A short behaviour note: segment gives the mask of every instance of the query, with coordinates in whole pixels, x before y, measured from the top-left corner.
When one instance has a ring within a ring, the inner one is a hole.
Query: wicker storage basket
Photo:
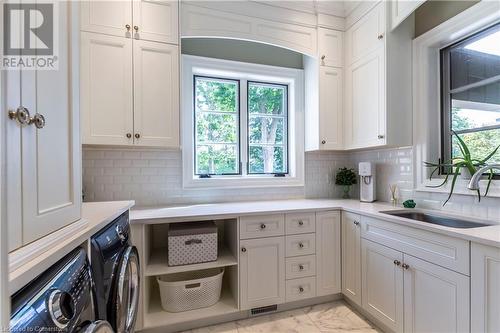
[[[157,277],[160,292],[162,308],[166,311],[171,312],[181,312],[211,306],[219,301],[221,293],[222,281],[224,272],[224,268],[216,268],[200,271],[185,272],[161,276]]]

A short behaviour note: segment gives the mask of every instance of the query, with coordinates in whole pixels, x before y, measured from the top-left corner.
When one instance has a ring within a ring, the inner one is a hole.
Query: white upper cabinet
[[[178,44],[178,2],[170,0],[139,0],[135,1],[81,1],[81,30],[83,31],[99,33],[121,37],[147,40],[167,43]]]
[[[416,0],[418,1],[410,0],[390,0],[391,14],[391,30],[395,29],[398,25],[414,12],[418,7],[425,3],[425,0]]]
[[[318,28],[318,50],[320,61],[320,66],[341,67],[343,66],[343,32],[329,29],[322,28]]]
[[[149,0],[138,0],[133,2],[133,20],[134,38],[138,39],[162,42],[174,44],[178,44],[178,2],[170,0],[157,0],[153,1]]]
[[[93,33],[82,32],[81,37],[81,103],[82,115],[83,143],[92,144],[126,145],[133,143],[133,100],[132,77],[132,40]]]
[[[9,221],[9,249],[12,250],[32,242],[80,219],[81,209],[81,155],[79,125],[79,101],[78,50],[79,46],[78,27],[72,26],[70,17],[73,9],[71,2],[59,2],[58,7],[59,14],[56,29],[59,35],[58,70],[31,70],[13,71],[6,77],[7,107],[8,111],[15,111],[21,106],[27,109],[32,117],[42,115],[45,119],[45,124],[35,122],[22,126],[15,120],[9,120],[6,129],[10,147],[7,151],[8,168],[7,175],[8,183],[7,187],[8,215],[14,222]]]
[[[387,12],[390,8],[389,2],[380,2],[356,22],[349,27],[345,34],[345,78],[344,121],[345,125],[344,142],[345,149],[355,149],[382,146],[410,146],[412,141],[411,132],[412,125],[411,48],[414,28],[413,19],[408,19],[394,32],[387,32]]]
[[[179,116],[178,107],[179,103],[178,54],[178,48],[172,45],[143,41],[134,41],[134,113],[134,143],[146,146],[166,146],[175,147],[179,145]]]

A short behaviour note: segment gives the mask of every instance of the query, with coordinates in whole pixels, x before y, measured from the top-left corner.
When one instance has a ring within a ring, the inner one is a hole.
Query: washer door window
[[[115,295],[111,306],[112,324],[114,325],[116,332],[123,333],[130,333],[134,332],[134,327],[137,314],[139,294],[139,262],[138,253],[135,247],[129,246],[124,252],[119,266],[115,288]]]
[[[110,324],[106,321],[101,321],[101,320],[89,324],[84,327],[80,330],[79,329],[78,333],[114,333],[114,332]]]

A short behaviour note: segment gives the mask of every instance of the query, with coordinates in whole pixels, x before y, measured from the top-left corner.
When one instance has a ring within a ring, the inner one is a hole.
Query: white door
[[[122,38],[84,32],[81,35],[81,105],[83,137],[83,144],[90,144],[129,145],[133,143],[133,106],[132,73],[132,39]]]
[[[78,32],[71,36],[71,31],[77,31],[79,27],[71,26],[71,2],[59,2],[59,15],[56,28],[59,34],[58,70],[22,71],[22,104],[30,110],[32,116],[38,113],[45,117],[46,125],[38,130],[33,124],[22,129],[22,159],[23,245],[31,242],[79,219],[81,212],[81,155],[79,125],[79,96],[78,55],[79,47]]]
[[[319,120],[321,148],[332,150],[343,148],[343,87],[342,68],[320,67],[319,74],[319,84],[320,88],[319,99],[320,118]]]
[[[386,143],[385,136],[385,79],[384,48],[381,47],[374,52],[356,62],[346,69],[346,97],[345,101],[346,111],[345,117],[346,121],[345,132],[346,130],[346,146],[349,148],[363,148],[382,145]]]
[[[342,226],[341,224],[342,234],[342,293],[356,304],[361,305],[361,247],[360,216],[351,213],[343,212],[342,215]]]
[[[379,244],[363,239],[362,240],[362,306],[368,313],[392,330],[396,332],[403,332],[403,270],[401,266],[403,259],[402,253]]]
[[[179,75],[178,46],[139,40],[134,40],[133,44],[134,52],[134,141],[135,145],[166,147],[178,148],[179,144]]]
[[[469,332],[469,313],[470,309],[469,288],[469,277],[405,254],[404,259],[404,332],[412,333],[425,332],[450,332]]]
[[[322,28],[318,28],[318,43],[320,62],[320,66],[343,67],[343,32],[329,29]]]
[[[81,1],[80,17],[81,21],[81,30],[84,31],[93,32],[122,37],[132,37],[133,26],[132,17],[132,1],[103,1],[87,0],[85,1]]]
[[[178,1],[168,0],[137,0],[133,2],[133,20],[134,38],[138,39],[162,42],[174,44],[178,44]]]
[[[474,243],[472,243],[471,248],[471,332],[500,332],[500,248],[496,247],[490,247]]]
[[[242,310],[283,303],[285,300],[285,246],[284,237],[261,238],[263,239],[240,240],[240,275],[241,307]]]
[[[336,211],[332,212],[321,212],[316,214],[316,262],[317,282],[317,296],[321,296],[339,293],[341,292],[341,263],[340,220],[340,212]]]

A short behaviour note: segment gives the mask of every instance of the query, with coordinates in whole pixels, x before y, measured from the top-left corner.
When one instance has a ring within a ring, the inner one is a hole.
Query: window
[[[302,70],[267,66],[184,55],[183,60],[183,117],[183,173],[184,183],[186,187],[227,186],[241,187],[248,186],[288,185],[293,186],[303,185],[303,81]]]
[[[441,51],[442,75],[442,156],[442,160],[448,161],[461,154],[452,131],[456,132],[479,158],[487,156],[494,148],[500,144],[500,23],[481,32],[477,33],[446,48]],[[500,162],[500,152],[488,162]]]

